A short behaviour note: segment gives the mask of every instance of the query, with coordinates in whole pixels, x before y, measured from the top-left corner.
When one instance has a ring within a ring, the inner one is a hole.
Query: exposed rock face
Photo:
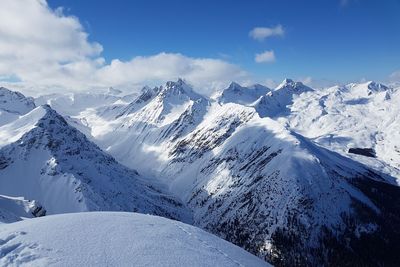
[[[376,157],[376,155],[375,151],[371,148],[350,148],[348,152],[351,153],[365,156],[370,157]]]

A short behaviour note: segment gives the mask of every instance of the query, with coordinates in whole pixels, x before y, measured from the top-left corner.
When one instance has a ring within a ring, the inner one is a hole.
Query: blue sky
[[[400,0],[324,0],[314,1],[208,0],[197,1],[181,0],[135,0],[92,1],[72,0],[1,0],[0,19],[0,85],[41,91],[106,89],[110,86],[129,91],[139,90],[143,85],[157,85],[182,77],[197,90],[207,94],[223,89],[232,81],[247,84],[258,82],[273,87],[285,78],[291,78],[315,87],[369,80],[381,82],[400,82]]]
[[[393,72],[400,69],[400,1],[392,0],[379,1],[375,0],[342,1],[336,0],[302,1],[234,1],[230,0],[212,1],[208,0],[198,1],[157,1],[153,0],[139,1],[118,0],[109,1],[50,0],[49,5],[54,8],[61,6],[65,8],[64,13],[77,16],[92,40],[101,43],[104,49],[103,55],[107,61],[116,58],[127,60],[135,56],[156,54],[163,51],[182,54],[192,57],[220,58],[240,66],[258,79],[269,78],[280,80],[285,77],[323,79],[343,82],[365,79],[384,80]],[[249,37],[249,31],[255,27],[273,27],[280,24],[284,29],[284,36],[271,37],[261,42]],[[255,63],[254,54],[273,49],[276,59],[274,63]]]

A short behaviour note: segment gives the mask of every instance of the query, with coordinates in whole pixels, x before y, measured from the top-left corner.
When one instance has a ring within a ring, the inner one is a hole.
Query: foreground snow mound
[[[0,86],[0,125],[3,125],[12,121],[20,116],[29,112],[36,107],[34,103],[33,98],[26,97],[21,93],[9,90],[6,88]]]
[[[136,172],[121,165],[112,157],[105,153],[76,129],[72,127],[58,114],[48,106],[41,106],[11,124],[1,127],[0,131],[3,136],[14,136],[10,138],[3,138],[0,145],[4,146],[0,149],[0,194],[12,196],[22,196],[40,201],[46,208],[49,214],[84,211],[102,210],[133,211],[155,214],[177,219],[189,220],[181,203],[176,199],[163,192],[161,185],[147,181]]]
[[[7,266],[147,266],[265,266],[269,265],[238,247],[201,230],[195,227],[160,217],[133,213],[111,212],[92,212],[49,216],[1,226],[0,232],[0,266]]]
[[[9,223],[22,220],[23,218],[27,218],[40,217],[45,215],[46,211],[41,204],[34,200],[27,200],[22,197],[12,197],[0,195],[0,223]]]

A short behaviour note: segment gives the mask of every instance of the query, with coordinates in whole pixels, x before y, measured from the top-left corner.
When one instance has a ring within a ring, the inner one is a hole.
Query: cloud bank
[[[13,83],[17,88],[30,87],[42,90],[83,90],[113,86],[124,89],[131,88],[150,83],[160,83],[180,77],[184,78],[196,88],[202,88],[202,92],[206,94],[210,93],[216,88],[224,86],[233,80],[242,81],[248,79],[248,74],[238,66],[220,59],[204,58],[193,58],[177,53],[167,53],[163,52],[150,56],[137,56],[128,61],[122,61],[116,58],[108,64],[102,56],[103,47],[98,43],[90,40],[78,18],[64,14],[61,8],[54,10],[50,8],[45,0],[2,0],[0,11],[0,83]]]

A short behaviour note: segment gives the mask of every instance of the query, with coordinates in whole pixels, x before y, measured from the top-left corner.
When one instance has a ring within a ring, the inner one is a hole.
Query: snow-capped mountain
[[[2,226],[0,233],[0,266],[128,266],[253,266],[271,266],[240,248],[215,236],[190,225],[160,217],[134,213],[112,212],[91,212],[48,216]]]
[[[347,262],[357,264],[376,263],[394,262],[389,247],[400,245],[394,225],[399,225],[399,215],[398,203],[400,190],[394,177],[338,154],[316,144],[291,128],[290,124],[296,114],[292,110],[299,103],[297,99],[306,99],[319,93],[301,83],[290,80],[286,80],[274,90],[263,95],[252,105],[209,100],[197,94],[181,80],[151,90],[151,96],[142,101],[138,99],[129,104],[129,112],[124,112],[113,118],[91,114],[87,122],[97,143],[126,166],[138,168],[140,172],[168,184],[171,192],[184,201],[193,212],[194,224],[210,231],[278,265],[305,265],[340,264],[345,257]],[[370,247],[365,245],[364,240],[375,240],[382,245]],[[374,252],[374,257],[366,257]]]
[[[33,98],[26,97],[22,94],[18,92],[12,91],[4,87],[0,87],[0,126],[8,123],[14,120],[19,116],[27,113],[36,107]]]
[[[118,113],[113,116],[119,117],[125,115],[127,115],[133,113],[142,107],[150,101],[158,94],[161,89],[161,88],[157,87],[151,88],[147,86],[143,87],[139,96],[132,100],[129,104],[122,109],[117,111]]]
[[[400,108],[398,104],[400,100],[400,89],[390,88],[373,82],[358,84],[352,84],[345,86],[336,86],[301,95],[296,99],[290,109],[290,115],[286,118],[286,122],[294,130],[311,139],[325,147],[345,155],[395,177],[400,178],[400,121],[398,117],[400,113]],[[370,149],[374,151],[376,158],[348,153],[352,148]]]
[[[222,91],[221,95],[217,98],[220,103],[234,103],[246,105],[250,105],[260,98],[262,96],[266,94],[272,90],[262,85],[258,84],[253,85],[248,87],[243,87],[233,81],[228,88]]]
[[[291,105],[296,97],[304,93],[314,91],[311,88],[306,86],[300,82],[295,82],[290,79],[285,79],[275,90],[270,92],[258,99],[254,106],[258,113],[262,117],[271,117],[284,116],[288,114],[289,112],[288,106]]]
[[[139,108],[138,112],[135,112],[135,109],[130,109],[128,114],[134,114],[133,118],[131,118],[131,121],[135,121],[140,120],[144,122],[160,126],[169,124],[179,118],[180,115],[196,102],[206,102],[205,98],[193,91],[191,87],[187,85],[184,81],[180,79],[176,82],[168,82],[166,85],[159,88],[150,89],[145,92],[147,98],[141,98],[145,95],[143,94],[136,100],[141,100],[144,105],[143,108]],[[138,101],[133,102],[137,103]]]
[[[13,122],[4,126],[0,127],[1,141],[0,158],[1,162],[0,179],[0,194],[11,196],[22,196],[26,198],[38,200],[45,208],[49,214],[84,211],[101,210],[132,211],[161,215],[166,217],[190,221],[190,216],[186,214],[182,204],[175,198],[163,192],[162,186],[153,181],[149,181],[142,177],[134,170],[129,169],[121,165],[90,141],[81,133],[71,126],[56,112],[48,106],[44,105],[37,108]]]
[[[98,176],[117,177],[110,169],[124,170],[121,176],[135,178],[118,180],[118,185],[111,183],[91,183],[80,177],[78,181],[94,192],[88,199],[103,199],[95,194],[108,195],[121,185],[121,192],[131,192],[149,201],[140,212],[145,212],[149,205],[152,213],[160,214],[159,204],[163,207],[161,215],[179,218],[189,207],[194,224],[242,247],[254,254],[279,266],[307,265],[311,266],[352,264],[357,265],[400,265],[396,252],[400,247],[400,177],[398,167],[398,122],[400,90],[372,82],[314,90],[301,83],[287,79],[273,91],[261,86],[245,87],[233,83],[213,100],[200,95],[182,80],[153,88],[145,87],[133,101],[128,103],[118,96],[109,101],[81,101],[76,94],[73,102],[80,103],[75,109],[69,101],[46,101],[68,119],[68,123],[79,129],[100,147],[86,141],[105,157],[100,148],[109,153],[118,161],[104,167],[93,164],[93,153],[67,154],[61,156],[49,148],[62,173],[77,175],[76,169],[85,171],[83,177],[91,177],[88,166],[95,167]],[[25,134],[33,132],[42,124],[25,123],[25,117],[48,107],[41,107],[0,129],[0,141],[9,144],[0,150],[3,155],[20,155],[30,143],[36,144],[44,134],[35,135],[35,142]],[[115,210],[125,210],[121,199],[107,198],[100,206]],[[45,166],[39,157],[24,157],[23,162],[29,166]],[[51,214],[52,209],[41,198],[21,192],[18,196],[39,200]],[[57,132],[64,124],[71,128],[65,121],[62,125],[47,123],[41,128]],[[69,140],[73,134],[60,137],[56,133],[54,140]],[[160,194],[174,201],[160,202]],[[130,169],[137,169],[146,180]],[[55,151],[71,151],[64,147]],[[45,168],[45,176],[53,165]],[[52,157],[44,157],[48,163]],[[162,193],[153,188],[162,188]],[[135,184],[130,190],[128,184]],[[86,94],[83,99],[91,98]],[[5,167],[9,161],[4,160]]]

